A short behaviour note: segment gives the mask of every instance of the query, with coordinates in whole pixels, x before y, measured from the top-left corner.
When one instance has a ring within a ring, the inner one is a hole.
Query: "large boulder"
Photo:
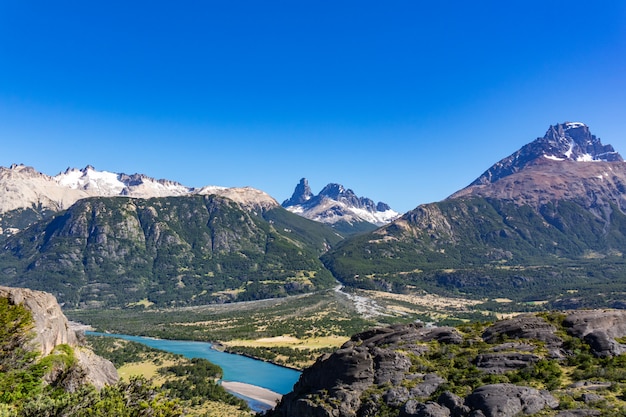
[[[557,348],[561,346],[562,341],[555,333],[557,329],[555,326],[547,322],[543,318],[529,314],[524,314],[506,320],[502,320],[496,323],[485,330],[483,334],[483,340],[490,343],[495,343],[504,339],[532,339],[544,342],[548,348]]]
[[[581,338],[590,345],[593,353],[599,357],[606,357],[619,355],[626,352],[626,345],[618,342],[614,339],[626,336],[626,311],[620,310],[582,310],[569,313],[563,322],[564,326],[571,335]]]
[[[480,387],[473,391],[466,399],[466,405],[473,409],[482,411],[486,417],[512,417],[522,413],[530,415],[537,413],[547,407],[554,408],[558,407],[559,401],[546,391],[540,391],[534,388],[519,386],[511,384],[493,384]]]

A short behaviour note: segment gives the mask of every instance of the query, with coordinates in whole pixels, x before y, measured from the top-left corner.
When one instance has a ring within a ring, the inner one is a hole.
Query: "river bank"
[[[277,393],[268,389],[246,383],[230,381],[221,381],[221,385],[228,391],[235,394],[238,394],[244,397],[250,398],[266,405],[272,409],[282,397],[282,394]]]

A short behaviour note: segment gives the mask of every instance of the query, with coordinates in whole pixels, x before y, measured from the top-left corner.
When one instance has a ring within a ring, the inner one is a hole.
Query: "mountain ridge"
[[[517,151],[497,162],[474,181],[469,186],[482,185],[496,182],[500,179],[519,171],[528,165],[542,158],[558,161],[575,161],[579,162],[588,161],[623,162],[621,155],[610,145],[603,145],[600,139],[593,135],[586,124],[579,122],[565,122],[550,126],[545,135],[525,145]]]
[[[3,197],[0,201],[0,237],[13,234],[36,221],[49,217],[52,213],[67,209],[81,199],[92,197],[122,197],[145,198],[215,194],[225,196],[234,200],[250,211],[262,212],[279,206],[278,202],[266,193],[251,187],[234,187],[206,186],[199,188],[187,187],[177,182],[163,179],[158,180],[143,174],[134,174],[114,173],[106,171],[98,171],[90,165],[82,169],[69,168],[55,176],[50,176],[37,171],[32,167],[14,164],[8,168],[0,167],[0,188],[4,190]]]
[[[124,197],[92,197],[79,200],[67,210],[58,213],[6,239],[0,256],[1,284],[27,287],[50,292],[68,307],[130,306],[143,300],[160,305],[193,305],[274,297],[311,291],[332,286],[335,281],[318,259],[319,255],[342,238],[331,228],[290,213],[279,206],[262,213],[256,213],[225,197],[212,194],[144,199]]]

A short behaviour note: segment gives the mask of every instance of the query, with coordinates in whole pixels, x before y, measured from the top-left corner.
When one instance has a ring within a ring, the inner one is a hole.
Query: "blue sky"
[[[350,1],[58,1],[0,0],[0,166],[23,162],[49,175],[90,164],[102,171],[136,173],[175,180],[189,186],[251,186],[264,190],[280,201],[289,197],[300,178],[305,176],[316,193],[329,182],[342,183],[360,195],[387,202],[398,211],[407,211],[422,203],[441,200],[472,181],[495,162],[543,134],[551,124],[567,121],[584,121],[598,137],[626,155],[626,1],[398,1],[390,2]]]

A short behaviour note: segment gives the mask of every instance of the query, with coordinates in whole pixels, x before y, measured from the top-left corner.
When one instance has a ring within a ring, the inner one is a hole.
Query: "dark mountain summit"
[[[284,201],[282,204],[283,207],[286,207],[303,204],[314,196],[309,186],[307,178],[302,178],[296,187],[290,199]]]
[[[473,182],[470,186],[494,183],[499,180],[518,171],[542,158],[558,161],[601,161],[610,162],[623,160],[619,153],[610,145],[603,145],[598,137],[593,135],[585,124],[577,122],[575,123],[568,122],[551,126],[544,136],[524,146],[518,151],[496,163]]]

